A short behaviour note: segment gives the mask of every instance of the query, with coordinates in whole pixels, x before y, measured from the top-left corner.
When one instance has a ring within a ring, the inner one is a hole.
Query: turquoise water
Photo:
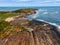
[[[29,17],[29,18],[33,18],[34,16],[34,19],[38,19],[42,20],[53,23],[54,24],[59,25],[60,27],[60,7],[30,7],[33,8],[38,8],[37,14],[32,14],[34,15]],[[10,11],[20,9],[23,7],[0,7],[0,11]]]

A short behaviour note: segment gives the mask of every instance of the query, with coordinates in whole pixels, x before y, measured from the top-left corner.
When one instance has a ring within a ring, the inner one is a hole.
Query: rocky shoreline
[[[0,45],[60,45],[60,35],[58,31],[57,32],[57,27],[54,26],[44,22],[35,20],[31,19],[33,20],[29,20],[24,17],[25,18],[20,18],[19,20],[19,16],[18,18],[14,19],[16,20],[10,21],[13,25],[17,26],[15,25],[23,25],[26,29],[18,33],[11,36],[5,38],[1,40],[0,41]]]
[[[19,33],[6,38],[2,40],[0,40],[0,45],[60,45],[60,36],[59,38],[60,35],[59,35],[57,30],[56,27],[50,25],[46,23],[34,20],[28,21],[30,20],[21,20],[21,22],[19,22],[19,20],[14,24],[20,24],[18,23],[22,24],[23,21],[23,25],[27,28],[33,29],[32,31],[29,31],[29,29],[27,31],[23,31]],[[27,23],[26,24],[26,22],[27,22]]]

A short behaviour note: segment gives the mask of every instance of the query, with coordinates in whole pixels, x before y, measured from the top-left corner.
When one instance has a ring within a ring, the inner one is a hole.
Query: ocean
[[[33,14],[27,18],[34,19],[44,21],[52,24],[53,25],[60,26],[60,7],[30,7],[33,8],[37,8],[39,9],[35,12],[38,12],[35,14]],[[0,11],[10,11],[20,9],[24,7],[0,7]]]
[[[43,21],[51,24],[56,26],[60,26],[60,7],[40,7],[36,14],[31,15],[29,18],[31,19],[31,18]]]
[[[11,11],[16,10],[21,8],[19,7],[0,7],[0,11]]]

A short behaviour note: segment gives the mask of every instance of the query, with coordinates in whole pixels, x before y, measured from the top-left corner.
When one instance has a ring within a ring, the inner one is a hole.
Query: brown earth
[[[43,22],[38,21],[34,20],[31,21],[27,20],[20,20],[22,21],[17,20],[19,21],[14,22],[16,21],[11,22],[14,24],[21,24],[25,26],[27,28],[33,29],[30,33],[29,29],[28,31],[23,31],[19,33],[6,38],[2,40],[0,40],[0,45],[60,45],[60,36],[59,32],[58,32],[56,27]]]

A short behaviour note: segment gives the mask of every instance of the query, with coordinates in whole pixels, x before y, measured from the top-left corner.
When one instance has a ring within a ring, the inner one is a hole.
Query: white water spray
[[[48,22],[40,19],[36,19],[36,20],[44,22],[54,26],[57,27],[57,30],[60,34],[60,26],[55,23]]]
[[[33,15],[35,16],[32,16],[32,19],[34,19],[38,17],[39,15],[39,10],[35,12],[37,13]]]
[[[57,27],[58,32],[60,32],[60,26],[55,23],[48,22],[44,20],[39,19],[35,19],[39,16],[40,12],[39,14],[40,10],[40,9],[36,11],[36,14],[32,14],[30,17],[31,21],[33,19],[44,22],[54,26]],[[28,18],[29,18],[29,17],[28,16]]]

